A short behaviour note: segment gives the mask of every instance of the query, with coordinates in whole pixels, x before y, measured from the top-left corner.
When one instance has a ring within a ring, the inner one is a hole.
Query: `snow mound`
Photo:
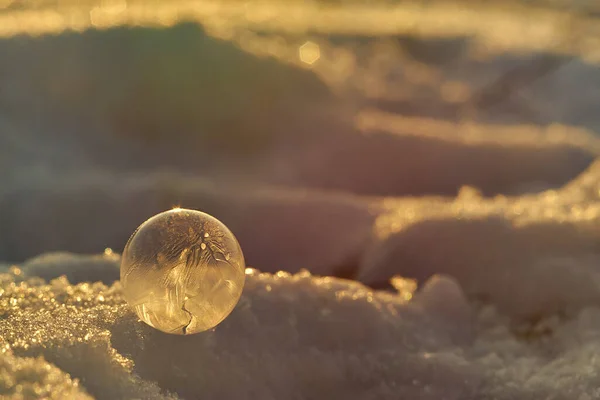
[[[0,357],[0,394],[2,398],[18,400],[35,398],[60,399],[88,400],[93,399],[82,390],[77,381],[71,379],[69,375],[46,361],[41,357],[34,358],[28,357],[16,357],[8,350],[4,348]]]
[[[375,238],[363,254],[357,278],[372,285],[381,284],[396,274],[423,281],[433,274],[443,273],[455,277],[470,297],[495,304],[500,310],[518,318],[533,319],[556,314],[567,314],[585,307],[600,305],[600,274],[597,266],[600,259],[597,248],[600,237],[600,205],[598,193],[600,186],[600,164],[595,163],[577,179],[561,189],[546,191],[539,194],[516,197],[499,196],[485,199],[473,188],[465,188],[456,199],[400,200],[388,200],[389,210],[380,214],[376,222]]]
[[[21,269],[13,267],[10,273],[0,275],[2,283],[0,333],[3,349],[3,390],[16,398],[25,391],[43,387],[57,398],[64,393],[85,398],[86,392],[98,399],[155,398],[326,398],[332,396],[348,398],[493,399],[536,398],[596,398],[600,381],[595,371],[600,365],[594,354],[600,345],[598,308],[585,308],[565,324],[549,318],[532,330],[521,330],[489,307],[469,305],[455,279],[436,275],[414,294],[414,283],[395,277],[396,293],[372,290],[359,283],[336,278],[311,276],[306,270],[294,275],[282,271],[273,275],[248,269],[246,289],[234,313],[213,331],[187,337],[164,334],[140,322],[123,300],[119,282],[108,287],[101,283],[70,284],[64,277],[46,282],[37,278],[25,278]],[[84,261],[111,276],[116,265],[93,256]],[[46,266],[48,270],[59,265],[57,255]],[[67,265],[73,256],[64,255]]]

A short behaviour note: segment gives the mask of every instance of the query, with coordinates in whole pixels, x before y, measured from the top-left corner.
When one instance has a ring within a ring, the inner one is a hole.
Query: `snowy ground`
[[[0,398],[41,398],[380,399],[515,400],[528,399],[600,400],[600,160],[600,67],[600,24],[598,10],[583,2],[526,2],[496,7],[475,2],[347,2],[262,2],[249,6],[241,2],[97,2],[0,0],[0,261]],[[176,205],[203,210],[222,220],[237,235],[250,267],[242,300],[229,318],[211,332],[187,337],[165,335],[141,323],[123,301],[118,276],[119,254],[131,232],[147,217]]]

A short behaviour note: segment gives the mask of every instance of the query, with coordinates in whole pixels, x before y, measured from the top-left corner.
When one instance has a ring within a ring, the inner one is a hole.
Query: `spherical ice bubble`
[[[178,208],[155,215],[139,226],[127,243],[122,256],[120,275],[124,296],[142,321],[164,332],[178,334],[193,334],[213,328],[230,314],[239,300],[243,289],[245,277],[245,263],[241,248],[232,232],[216,218],[198,211]]]

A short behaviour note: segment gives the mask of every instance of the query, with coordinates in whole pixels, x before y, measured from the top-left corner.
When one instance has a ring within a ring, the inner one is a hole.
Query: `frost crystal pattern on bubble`
[[[178,334],[193,334],[213,328],[229,315],[241,297],[245,276],[245,263],[241,249],[235,237],[224,224],[212,216],[198,211],[178,208],[157,215],[144,222],[132,235],[123,252],[120,275],[125,297],[142,321],[164,332]]]

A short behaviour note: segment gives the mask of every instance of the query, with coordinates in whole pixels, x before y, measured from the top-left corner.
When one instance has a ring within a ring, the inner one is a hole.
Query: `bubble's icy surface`
[[[229,315],[239,300],[244,285],[245,273],[245,261],[240,247],[235,237],[227,227],[214,217],[198,211],[178,208],[158,214],[144,222],[132,235],[123,252],[120,275],[124,296],[142,321],[164,332],[179,334],[193,334],[213,328]]]

